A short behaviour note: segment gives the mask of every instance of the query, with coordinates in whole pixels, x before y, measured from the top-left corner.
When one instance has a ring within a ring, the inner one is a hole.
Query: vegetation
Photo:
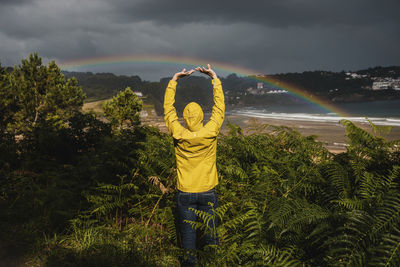
[[[104,103],[103,105],[103,109],[106,117],[111,123],[117,131],[123,128],[124,124],[128,127],[132,127],[140,123],[140,118],[139,114],[142,108],[142,102],[128,86],[124,91],[121,92],[111,100]]]
[[[344,72],[318,71],[308,71],[300,73],[284,73],[275,75],[271,75],[271,77],[278,80],[287,82],[301,88],[309,94],[318,96],[332,102],[355,102],[381,100],[387,100],[400,99],[400,92],[395,90],[372,90],[372,85],[374,81],[374,78],[400,78],[400,68],[395,66],[391,67],[380,67],[370,68],[366,70],[362,70],[352,73],[360,75],[356,78],[353,78]]]
[[[140,112],[140,102],[127,90],[119,94],[108,104],[121,107],[116,114],[110,112],[110,122],[99,121],[93,113],[82,113],[80,109],[84,95],[74,79],[66,80],[54,62],[43,67],[37,55],[32,55],[9,73],[0,67],[0,245],[5,262],[12,264],[14,258],[22,258],[32,266],[179,266],[179,259],[182,254],[176,229],[174,192],[176,183],[176,172],[172,138],[157,129],[142,125],[134,117],[127,117],[125,111]],[[220,222],[216,230],[208,227],[209,215],[196,211],[200,221],[190,223],[195,227],[219,236],[220,245],[197,251],[202,266],[400,266],[400,141],[387,141],[380,136],[381,132],[391,130],[371,124],[374,134],[359,128],[350,121],[341,121],[345,127],[349,145],[346,152],[335,155],[326,150],[313,136],[303,136],[291,128],[254,124],[248,130],[252,132],[245,136],[237,125],[229,124],[229,133],[219,136],[217,161],[220,183],[217,187],[220,206],[214,209]]]
[[[371,90],[374,79],[389,78],[400,79],[400,66],[376,67],[351,73],[359,76],[354,78],[344,72],[316,71],[308,71],[300,73],[284,73],[259,77],[240,77],[235,74],[231,74],[221,80],[224,85],[225,97],[228,108],[232,107],[277,105],[289,105],[299,103],[299,99],[288,94],[275,94],[253,95],[248,93],[247,88],[257,88],[257,83],[264,80],[267,88],[275,90],[280,88],[278,83],[284,82],[290,87],[299,88],[308,95],[317,96],[331,102],[356,102],[380,100],[391,100],[400,99],[400,91],[391,89],[385,90]],[[162,105],[164,94],[164,90],[170,78],[164,78],[157,82],[142,81],[139,76],[127,76],[123,75],[117,76],[111,73],[71,72],[64,71],[65,77],[76,77],[88,97],[88,101],[110,98],[128,86],[143,93],[154,106],[158,115],[163,115]],[[191,76],[178,84],[182,93],[177,95],[176,106],[178,113],[182,112],[186,103],[193,101],[198,102],[206,111],[210,111],[212,107],[212,92],[209,81],[205,77]],[[279,81],[274,85],[268,82],[272,80]]]
[[[63,71],[62,73],[68,78],[76,78],[79,82],[88,98],[89,101],[94,100],[110,98],[120,91],[123,90],[127,87],[136,88],[141,88],[143,82],[139,76],[127,76],[123,75],[117,76],[112,73],[103,73],[81,72],[73,72]]]

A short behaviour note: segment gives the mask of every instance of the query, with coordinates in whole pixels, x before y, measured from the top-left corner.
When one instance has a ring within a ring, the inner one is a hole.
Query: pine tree
[[[124,126],[128,128],[135,126],[140,124],[140,112],[142,109],[142,102],[128,86],[124,91],[122,91],[115,96],[111,100],[104,103],[103,108],[106,117],[111,123],[115,131],[116,130],[122,130]]]

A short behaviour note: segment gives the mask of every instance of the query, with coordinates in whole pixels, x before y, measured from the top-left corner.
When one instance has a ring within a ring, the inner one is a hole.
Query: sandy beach
[[[334,153],[339,153],[345,151],[346,147],[347,139],[345,135],[345,127],[338,123],[328,122],[301,121],[297,120],[283,120],[275,119],[257,118],[241,115],[227,115],[223,125],[222,132],[227,132],[228,130],[226,126],[228,121],[238,125],[243,129],[245,134],[250,134],[246,128],[256,123],[259,124],[266,124],[276,126],[285,126],[294,128],[302,134],[306,136],[315,135],[317,140],[322,142],[327,149]],[[158,127],[162,132],[167,132],[164,122],[162,117],[153,115],[154,116],[148,116],[147,118],[143,118],[142,123]],[[400,140],[400,126],[394,126],[391,130],[390,134],[382,136],[388,140]],[[356,125],[372,133],[371,127],[365,123],[356,123]]]
[[[227,113],[223,124],[222,131],[224,133],[228,132],[227,124],[228,122],[236,124],[242,128],[245,134],[252,134],[246,128],[256,123],[259,124],[265,124],[275,126],[285,126],[294,128],[302,134],[306,136],[315,135],[317,140],[323,143],[326,148],[335,153],[339,153],[346,150],[347,139],[345,135],[345,127],[337,122],[331,121],[324,122],[320,121],[302,120],[277,119],[269,118],[255,118],[250,115],[232,114]],[[141,120],[143,124],[154,126],[166,133],[167,131],[163,117],[157,115],[152,105],[145,105],[141,116]],[[82,110],[86,112],[91,111],[99,114],[101,118],[103,112],[101,107],[104,101],[105,100],[100,100],[100,101],[85,103]],[[388,140],[400,140],[400,126],[393,126],[390,133],[382,136]],[[358,126],[372,133],[372,129],[368,123],[353,122]],[[207,122],[211,114],[206,112],[204,119]],[[180,122],[184,125],[182,117]]]
[[[323,142],[326,148],[327,148],[332,152],[340,152],[345,151],[345,147],[347,142],[347,138],[345,135],[345,127],[338,123],[328,122],[301,121],[297,120],[285,120],[258,118],[253,118],[248,116],[238,115],[229,115],[225,121],[225,125],[227,120],[238,125],[244,129],[254,123],[266,124],[276,126],[285,126],[294,128],[302,134],[306,136],[313,135],[317,136],[317,140]],[[390,133],[382,136],[388,140],[400,140],[400,126],[393,126]],[[354,123],[358,126],[372,133],[372,130],[369,124],[365,123]]]
[[[271,118],[255,118],[250,116],[234,114],[227,114],[221,131],[225,133],[228,131],[227,124],[228,122],[236,124],[242,128],[245,134],[252,134],[246,128],[256,123],[259,124],[265,124],[275,126],[285,126],[294,128],[302,134],[306,136],[315,135],[317,140],[323,143],[326,148],[335,153],[339,153],[346,150],[347,139],[345,135],[345,127],[336,122],[324,122],[301,120],[273,119]],[[158,128],[163,132],[167,132],[164,121],[162,116],[157,116],[152,106],[144,109],[146,115],[141,117],[141,120],[143,124],[154,126]],[[85,103],[84,107],[84,111],[88,111],[90,110],[102,114],[101,105],[104,100],[90,103]],[[400,140],[400,126],[393,126],[389,135],[384,135],[382,136],[388,140]],[[372,133],[372,129],[368,123],[355,122],[356,125]],[[208,121],[210,114],[205,114],[205,121]],[[180,123],[184,124],[183,119]]]

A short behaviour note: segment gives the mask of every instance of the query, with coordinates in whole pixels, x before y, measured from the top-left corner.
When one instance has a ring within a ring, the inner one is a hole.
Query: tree
[[[11,87],[14,101],[15,109],[13,116],[15,123],[10,124],[9,127],[15,134],[22,134],[33,129],[38,123],[51,120],[54,126],[61,127],[65,126],[68,119],[81,109],[85,96],[75,78],[66,80],[59,67],[52,60],[47,66],[43,66],[41,58],[35,53],[30,55],[28,60],[23,59],[21,66],[15,66],[13,70],[9,75],[9,86]]]
[[[12,117],[13,111],[15,108],[15,103],[10,84],[8,77],[8,74],[5,69],[0,65],[0,134],[4,133],[8,124],[12,121]]]
[[[121,130],[125,126],[129,128],[140,124],[140,112],[142,109],[142,102],[131,89],[132,88],[128,87],[123,91],[118,94],[112,98],[112,100],[108,101],[103,104],[103,109],[106,117],[111,123],[114,130]]]

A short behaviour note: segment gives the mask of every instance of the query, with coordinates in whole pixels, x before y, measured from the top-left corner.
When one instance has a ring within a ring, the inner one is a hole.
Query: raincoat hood
[[[192,102],[188,104],[187,104],[185,108],[184,107],[183,116],[184,120],[188,129],[193,132],[198,130],[203,127],[203,119],[204,115],[202,109],[199,104],[195,103],[196,102]]]

